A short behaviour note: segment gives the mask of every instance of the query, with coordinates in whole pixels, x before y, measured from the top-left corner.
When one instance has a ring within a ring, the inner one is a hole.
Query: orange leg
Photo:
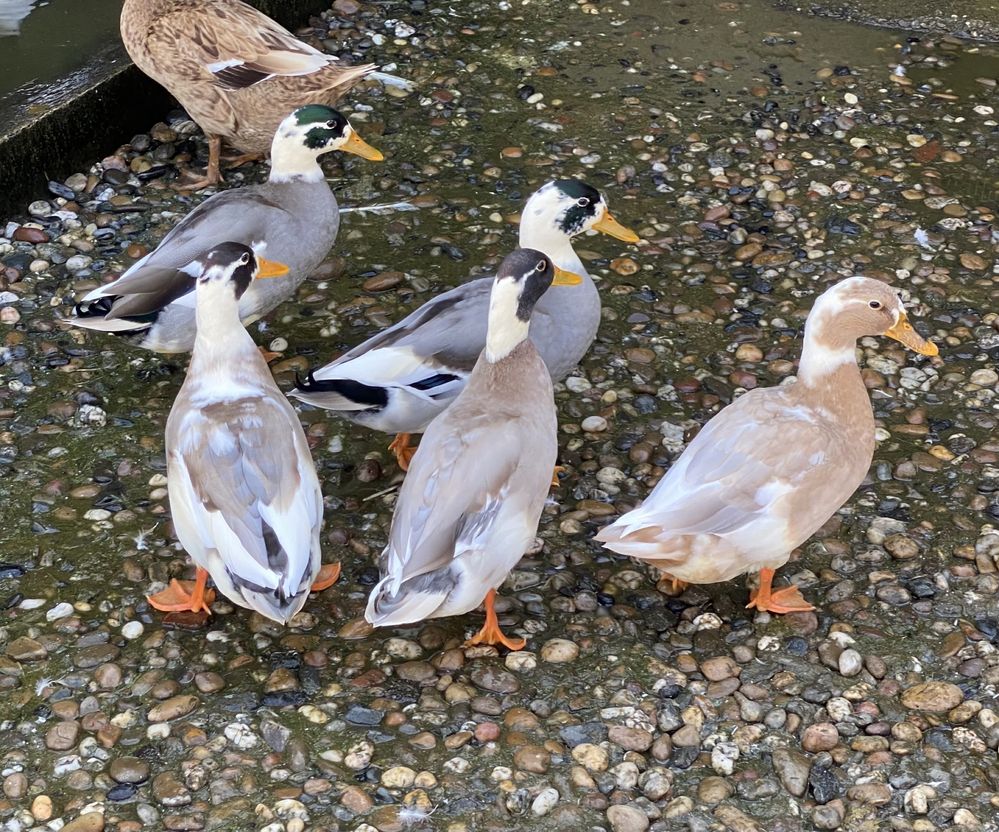
[[[195,181],[181,185],[175,186],[178,190],[189,191],[198,190],[219,184],[222,180],[220,169],[220,159],[222,138],[217,135],[208,135],[209,153],[209,160],[205,176]]]
[[[282,353],[271,351],[261,346],[258,346],[258,350],[266,363],[270,363],[276,359],[282,356]]]
[[[565,471],[565,467],[557,464],[554,468],[551,481],[551,487],[554,488],[559,486],[560,484],[559,474]]]
[[[416,451],[416,447],[410,445],[411,434],[407,433],[398,433],[388,447],[388,448],[394,455],[400,468],[404,471],[408,471],[409,465]]]
[[[195,582],[172,579],[166,590],[146,598],[151,606],[159,611],[170,612],[190,611],[211,614],[210,605],[215,599],[215,591],[207,588],[208,572],[197,566]]]
[[[659,580],[657,583],[657,588],[661,586],[660,591],[666,592],[664,584],[668,582],[670,585],[670,591],[672,595],[677,595],[683,592],[690,584],[665,572],[660,574]]]
[[[312,585],[310,589],[311,592],[319,592],[329,588],[336,583],[340,576],[341,572],[341,566],[339,562],[335,564],[326,564],[322,566],[316,580]]]
[[[814,606],[805,601],[798,588],[793,585],[776,591],[772,589],[772,581],[775,573],[773,569],[764,568],[760,572],[760,580],[759,589],[751,595],[747,608],[755,608],[761,611],[767,611],[780,614],[815,610]]]
[[[484,600],[486,615],[485,623],[477,634],[465,642],[465,646],[488,645],[492,646],[501,645],[515,651],[521,650],[526,644],[526,640],[508,637],[500,629],[495,609],[496,590],[490,588]]]

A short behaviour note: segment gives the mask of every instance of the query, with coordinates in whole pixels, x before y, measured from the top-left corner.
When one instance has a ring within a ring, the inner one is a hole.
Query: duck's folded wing
[[[771,517],[778,503],[793,492],[828,477],[830,491],[842,491],[833,462],[849,450],[841,447],[842,440],[805,410],[789,404],[779,390],[772,388],[748,393],[707,423],[641,506],[600,532],[598,539],[611,542],[650,527],[661,530],[663,535],[728,535],[751,528]]]
[[[508,501],[523,503],[525,512],[536,495],[525,495],[510,486],[518,467],[534,465],[550,466],[551,460],[538,460],[525,451],[520,433],[507,421],[489,413],[445,432],[428,430],[406,477],[396,506],[389,543],[382,560],[382,572],[393,593],[406,581],[446,567],[463,551],[476,548],[491,530],[501,505]]]
[[[117,281],[95,288],[83,298],[83,305],[107,296],[116,298],[104,318],[109,319],[150,314],[194,291],[194,279],[180,270],[222,240],[243,242],[263,254],[267,232],[289,219],[288,211],[259,193],[237,189],[221,193],[203,202],[168,232],[156,249],[135,263]]]
[[[322,500],[309,452],[289,421],[294,412],[277,401],[256,399],[216,404],[188,413],[175,428],[171,476],[180,476],[179,486],[188,494],[188,514],[196,518],[202,538],[218,551],[235,583],[259,590],[280,590],[289,595],[295,594],[309,577],[313,536],[322,518]]]
[[[273,76],[300,76],[315,73],[338,60],[303,42],[265,15],[248,6],[232,3],[219,3],[208,0],[200,8],[179,9],[158,18],[147,39],[147,48],[154,61],[167,65],[172,64],[174,73],[185,62],[211,74],[218,85],[226,89],[243,89]],[[374,67],[353,68],[363,74]],[[178,54],[187,61],[177,61]]]
[[[485,345],[491,278],[480,278],[461,285],[430,300],[401,321],[372,337],[314,373],[313,378],[319,381],[346,378],[374,387],[407,386],[416,392],[432,397],[446,392],[455,385],[462,387]]]

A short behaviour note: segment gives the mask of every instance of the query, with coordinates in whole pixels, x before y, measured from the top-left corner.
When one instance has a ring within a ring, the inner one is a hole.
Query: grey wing
[[[489,300],[493,279],[488,277],[474,279],[431,299],[402,320],[347,352],[331,364],[330,368],[354,362],[379,350],[404,350],[419,358],[429,359],[428,366],[435,365],[470,372],[485,345]]]
[[[199,536],[217,550],[230,573],[241,582],[265,589],[281,587],[293,595],[310,569],[313,536],[322,518],[322,500],[312,461],[298,425],[290,423],[295,413],[285,401],[256,398],[212,405],[183,414],[180,422],[168,426],[173,454],[179,459],[186,474],[191,512],[199,526]]]
[[[489,533],[501,506],[516,502],[526,515],[543,505],[546,492],[532,493],[531,484],[540,479],[543,484],[550,476],[553,459],[543,459],[524,444],[528,440],[517,419],[501,414],[483,414],[474,419],[448,420],[449,411],[430,426],[411,465],[397,502],[389,543],[382,561],[383,574],[396,588],[406,581],[447,566],[461,549],[473,547]]]
[[[129,268],[118,280],[98,288],[84,298],[84,303],[103,297],[118,297],[105,317],[110,318],[146,314],[157,310],[193,291],[194,283],[190,276],[179,270],[217,243],[224,241],[242,242],[259,249],[269,233],[273,234],[292,219],[287,211],[261,194],[247,189],[236,189],[218,194],[208,199],[181,220],[163,239],[155,250]]]

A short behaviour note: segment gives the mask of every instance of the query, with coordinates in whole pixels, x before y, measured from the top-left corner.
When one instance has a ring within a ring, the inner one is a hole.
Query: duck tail
[[[275,590],[267,590],[244,585],[239,587],[243,605],[272,621],[285,625],[300,611],[305,604],[308,597],[308,589],[291,596],[287,596]]]
[[[339,378],[327,379],[316,379],[314,372],[310,371],[304,379],[296,373],[296,387],[290,391],[288,395],[320,408],[333,411],[375,411],[383,409],[388,403],[388,394],[385,388],[366,384],[350,379]]]
[[[101,296],[91,300],[84,300],[74,306],[73,314],[69,319],[70,323],[76,326],[93,330],[121,334],[150,328],[151,321],[143,318],[119,318],[113,317],[113,306],[120,296]]]
[[[365,613],[366,620],[374,626],[399,626],[422,621],[434,617],[453,589],[453,581],[441,580],[441,573],[437,571],[405,582],[394,591],[395,580],[390,576],[384,577],[370,594]]]

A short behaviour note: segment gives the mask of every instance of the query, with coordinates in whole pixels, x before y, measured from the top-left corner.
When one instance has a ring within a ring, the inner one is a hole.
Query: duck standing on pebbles
[[[370,596],[364,617],[375,626],[394,626],[467,613],[485,601],[486,621],[480,632],[467,643],[523,648],[524,640],[506,637],[500,629],[494,606],[496,591],[533,541],[547,494],[557,451],[557,424],[550,373],[528,335],[532,312],[548,287],[582,281],[582,277],[564,272],[538,251],[521,248],[503,260],[492,286],[485,348],[454,403],[427,428],[396,502],[389,542],[379,561],[381,579]]]
[[[250,335],[240,323],[238,301],[257,276],[281,271],[243,244],[228,242],[215,247],[188,265],[186,272],[196,276],[197,337],[187,375],[169,415],[166,432],[169,501],[175,532],[197,567],[194,585],[173,580],[167,589],[148,598],[154,608],[165,611],[208,612],[214,593],[206,587],[208,575],[229,599],[279,623],[286,623],[302,608],[310,591],[323,589],[337,581],[339,564],[321,568],[320,533],[324,502],[306,438],[293,408],[274,382]]]
[[[121,15],[121,33],[126,50],[139,68],[167,89],[208,136],[210,155],[206,177],[185,187],[199,189],[220,182],[219,162],[222,138],[244,153],[235,163],[262,156],[269,150],[275,130],[292,108],[307,104],[332,105],[359,80],[367,77],[409,89],[407,81],[375,71],[375,65],[348,66],[305,43],[259,11],[239,0],[125,0]]]
[[[423,433],[431,421],[454,401],[466,384],[486,341],[493,277],[482,277],[461,285],[428,301],[400,322],[374,336],[298,382],[289,395],[370,428],[397,435],[390,448],[405,471],[415,450],[409,445],[411,434]],[[539,299],[531,323],[530,336],[555,381],[563,378],[578,364],[595,338],[600,320],[601,305],[598,290],[572,247],[572,238],[592,229],[633,244],[640,238],[613,218],[601,193],[584,182],[571,179],[549,182],[532,195],[525,206],[520,225],[520,246],[543,252],[559,268],[582,276],[582,284],[573,288],[556,286]]]
[[[124,336],[140,347],[163,353],[189,352],[194,345],[196,328],[194,284],[183,268],[220,239],[237,241],[289,265],[289,273],[281,279],[250,286],[240,299],[239,312],[244,325],[256,320],[290,297],[330,251],[339,228],[339,207],[317,160],[320,155],[338,149],[378,162],[383,155],[361,139],[344,116],[327,106],[311,105],[297,109],[282,122],[272,142],[272,167],[267,183],[225,191],[208,198],[183,219],[166,235],[157,248],[134,264],[117,280],[92,290],[76,307],[72,324]]]
[[[759,586],[747,606],[776,613],[813,610],[795,586],[772,590],[774,571],[788,561],[791,551],[813,535],[858,488],[869,470],[875,447],[875,426],[872,409],[856,360],[856,341],[863,336],[887,335],[922,355],[937,356],[938,348],[918,335],[909,323],[898,295],[890,286],[871,278],[853,277],[835,284],[818,298],[806,321],[803,349],[796,381],[776,387],[753,389],[729,405],[706,424],[641,505],[599,532],[595,538],[613,551],[650,562],[674,578],[694,584],[721,582],[747,572],[760,572]]]

